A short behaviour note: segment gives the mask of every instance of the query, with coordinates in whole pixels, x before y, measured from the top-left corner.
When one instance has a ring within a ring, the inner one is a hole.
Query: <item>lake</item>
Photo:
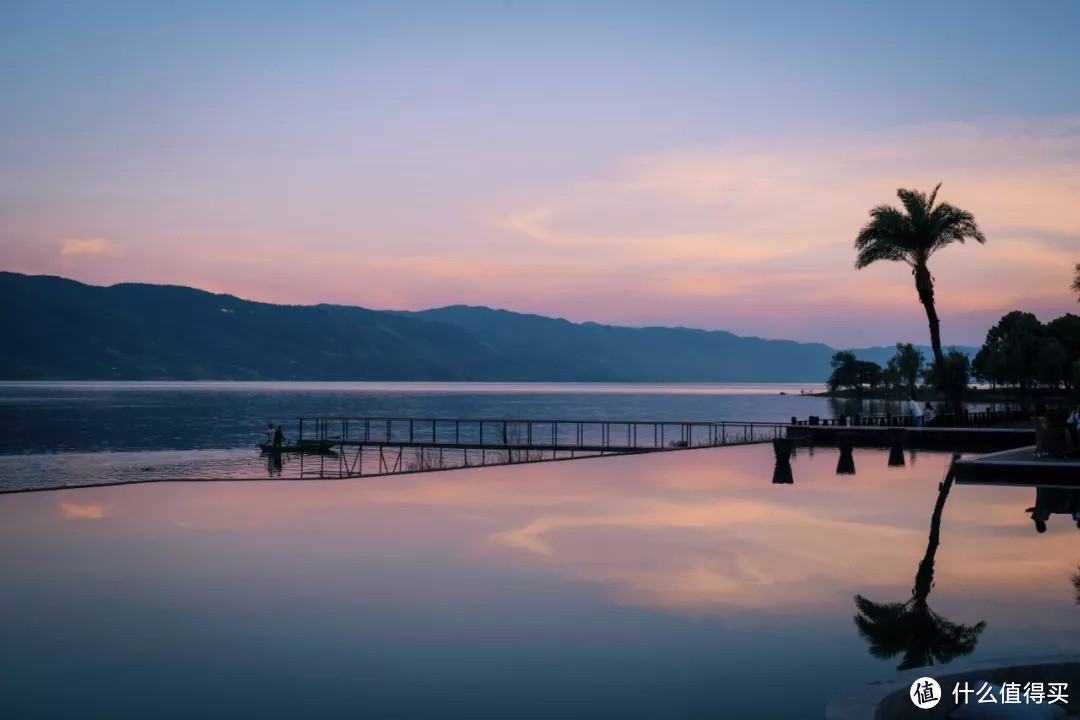
[[[907,454],[903,468],[889,468],[885,451],[855,450],[856,475],[837,475],[837,450],[799,448],[791,464],[793,484],[775,484],[773,447],[760,445],[330,481],[265,480],[266,466],[254,446],[268,420],[288,424],[301,414],[656,420],[775,420],[900,409],[800,396],[801,385],[709,385],[197,383],[2,383],[0,392],[0,490],[29,490],[163,478],[180,481],[0,495],[0,718],[165,718],[428,717],[493,718],[821,718],[827,701],[851,686],[890,676],[904,656],[875,657],[854,622],[856,594],[886,605],[910,600],[948,458],[936,453]],[[1054,516],[1046,534],[1036,534],[1026,509],[1037,503],[1035,488],[953,486],[945,502],[930,607],[973,633],[970,659],[1067,652],[1080,642],[1076,589],[1078,530],[1069,516]],[[184,482],[195,477],[247,479],[251,482]]]
[[[769,444],[337,481],[158,483],[0,496],[0,714],[6,718],[414,718],[822,718],[825,703],[848,687],[890,676],[903,657],[875,658],[854,623],[856,594],[880,604],[910,599],[948,457],[937,453],[907,455],[905,468],[887,468],[887,451],[855,450],[856,475],[836,476],[837,450],[798,451],[791,464],[793,484],[773,484],[774,458]],[[1046,534],[1036,534],[1025,509],[1034,504],[1034,489],[956,485],[944,505],[930,606],[937,615],[970,628],[979,626],[971,659],[1072,651],[1080,641],[1080,615],[1072,581],[1080,557],[1077,529],[1068,516],[1053,516]]]

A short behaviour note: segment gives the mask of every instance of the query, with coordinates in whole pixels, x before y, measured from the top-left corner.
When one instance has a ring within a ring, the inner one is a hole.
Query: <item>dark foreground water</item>
[[[146,484],[0,496],[0,718],[821,718],[826,701],[849,686],[889,676],[903,657],[874,658],[853,623],[856,593],[882,604],[910,599],[947,458],[936,453],[908,457],[906,468],[887,468],[885,451],[856,450],[854,476],[836,476],[836,450],[800,451],[792,463],[793,484],[774,485],[772,448],[764,445],[341,481]],[[1036,534],[1025,510],[1036,502],[1032,489],[956,485],[945,502],[930,607],[941,617],[973,627],[982,621],[972,659],[1073,651],[1080,643],[1080,613],[1072,578],[1080,561],[1080,533],[1068,516],[1054,515],[1047,534]]]

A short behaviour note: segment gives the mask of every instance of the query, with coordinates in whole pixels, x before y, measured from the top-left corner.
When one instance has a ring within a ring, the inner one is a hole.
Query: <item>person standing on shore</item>
[[[913,427],[922,427],[923,421],[923,411],[921,407],[915,399],[914,395],[912,395],[909,400],[909,406],[910,412],[913,418]]]

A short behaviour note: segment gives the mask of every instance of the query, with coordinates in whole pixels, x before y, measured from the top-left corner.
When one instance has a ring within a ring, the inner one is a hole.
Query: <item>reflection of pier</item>
[[[585,457],[670,451],[769,442],[786,434],[786,423],[750,422],[697,422],[415,418],[317,417],[299,419],[295,448],[316,453],[300,452],[300,473],[302,477],[348,477],[557,460]]]
[[[1080,458],[1044,457],[1037,456],[1035,445],[963,459],[956,463],[957,483],[984,483],[1080,487]]]

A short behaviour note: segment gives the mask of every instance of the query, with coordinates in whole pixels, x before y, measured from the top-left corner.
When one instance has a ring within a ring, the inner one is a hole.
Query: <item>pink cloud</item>
[[[120,249],[114,244],[104,238],[65,238],[60,241],[60,257],[85,256],[117,256],[121,254]]]

